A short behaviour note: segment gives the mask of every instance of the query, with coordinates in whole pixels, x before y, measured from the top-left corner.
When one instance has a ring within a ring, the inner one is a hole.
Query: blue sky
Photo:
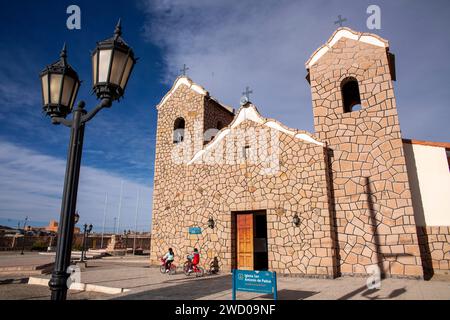
[[[53,126],[41,112],[41,101],[38,74],[48,64],[56,60],[63,43],[67,43],[70,62],[84,82],[77,98],[86,100],[88,108],[95,106],[96,100],[90,93],[91,79],[90,50],[94,49],[96,42],[110,36],[119,17],[123,20],[123,37],[133,48],[139,60],[127,88],[125,99],[100,113],[87,126],[85,140],[78,206],[83,222],[90,222],[99,227],[103,220],[105,192],[108,192],[107,228],[111,228],[118,213],[118,198],[121,182],[125,181],[121,227],[132,228],[134,224],[137,193],[140,189],[138,220],[139,230],[150,228],[156,112],[155,106],[167,91],[184,63],[190,67],[189,76],[219,100],[236,108],[242,91],[248,84],[253,90],[252,100],[264,116],[278,119],[291,127],[313,131],[310,89],[304,78],[306,73],[304,64],[311,54],[328,39],[336,27],[333,23],[339,14],[348,19],[345,25],[359,31],[372,32],[366,26],[368,4],[378,4],[381,9],[381,29],[374,32],[390,41],[390,51],[396,54],[397,78],[395,89],[402,133],[405,138],[450,142],[450,108],[449,61],[450,5],[448,1],[303,1],[187,1],[183,0],[165,1],[28,1],[0,2],[1,38],[0,49],[0,221],[22,219],[28,215],[36,223],[58,218],[69,132],[66,128]],[[81,30],[67,30],[66,25],[66,7],[76,3],[81,9]]]

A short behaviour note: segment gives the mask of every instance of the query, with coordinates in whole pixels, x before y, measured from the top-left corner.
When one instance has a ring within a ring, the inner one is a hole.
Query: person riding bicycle
[[[165,266],[166,272],[169,272],[170,268],[171,265],[174,260],[174,253],[172,249],[173,248],[169,248],[168,252],[164,255],[162,259],[165,261]]]
[[[188,273],[193,271],[192,269],[199,264],[200,260],[200,256],[197,248],[194,248],[194,250],[192,254],[189,256],[191,257],[190,261],[190,265]]]

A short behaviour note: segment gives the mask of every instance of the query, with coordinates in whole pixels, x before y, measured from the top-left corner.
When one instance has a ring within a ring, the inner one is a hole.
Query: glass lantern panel
[[[70,101],[71,101],[72,93],[74,89],[75,80],[72,78],[68,76],[65,76],[64,79],[63,90],[61,99],[61,103],[64,107],[65,106],[69,107]]]
[[[45,105],[49,104],[48,81],[48,74],[45,74],[45,75],[41,77],[42,85],[43,103]]]
[[[127,65],[126,65],[124,73],[122,78],[121,81],[120,87],[124,90],[129,78],[130,74],[132,68],[134,63],[132,58],[130,57],[128,57]]]
[[[92,68],[93,84],[94,86],[97,82],[97,72],[98,68],[97,64],[98,58],[98,50],[92,57]]]
[[[99,56],[98,77],[98,82],[102,83],[103,82],[108,82],[108,75],[111,57],[112,52],[111,48],[106,50],[100,50],[99,52]]]
[[[127,58],[127,54],[123,52],[116,50],[114,52],[114,57],[111,71],[110,82],[117,85],[120,85],[122,73],[125,67]]]
[[[59,104],[60,95],[62,80],[62,75],[60,74],[50,74],[50,103],[53,104]]]

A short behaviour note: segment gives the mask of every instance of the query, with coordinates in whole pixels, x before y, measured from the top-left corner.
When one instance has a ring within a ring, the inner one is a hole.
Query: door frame
[[[266,218],[267,219],[267,215],[267,210],[263,209],[258,209],[260,210],[252,210],[232,211],[231,214],[231,268],[233,269],[237,269],[238,263],[237,250],[238,246],[237,241],[237,215],[242,214],[252,214],[254,227],[255,227],[255,222],[254,218],[256,214],[262,214],[266,215]],[[267,231],[267,240],[269,236],[268,233],[268,229]],[[253,237],[255,237],[255,233],[253,231]],[[253,251],[253,260],[255,256]],[[267,220],[266,222],[267,225]]]

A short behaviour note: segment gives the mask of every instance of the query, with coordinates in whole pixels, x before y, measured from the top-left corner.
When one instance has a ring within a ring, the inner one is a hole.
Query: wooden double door
[[[263,213],[238,213],[236,216],[236,248],[237,268],[241,270],[262,270],[267,269],[267,225],[265,212]]]

